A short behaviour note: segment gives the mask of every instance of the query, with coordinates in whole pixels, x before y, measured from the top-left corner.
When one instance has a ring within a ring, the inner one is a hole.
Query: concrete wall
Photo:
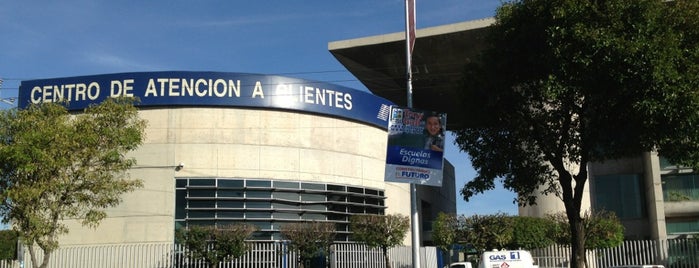
[[[151,242],[163,242],[172,241],[174,229],[174,182],[176,177],[227,177],[322,182],[385,189],[387,214],[399,213],[410,216],[410,196],[408,184],[384,183],[384,168],[386,148],[386,131],[363,124],[339,119],[301,113],[258,109],[208,108],[191,108],[145,109],[140,111],[140,116],[148,121],[145,143],[132,155],[138,160],[137,166],[128,173],[129,177],[143,179],[144,188],[125,195],[123,203],[117,207],[108,209],[108,218],[96,229],[83,228],[75,221],[67,220],[71,233],[61,238],[61,245]],[[185,167],[179,171],[174,170],[182,162]],[[403,243],[410,246],[410,234]]]

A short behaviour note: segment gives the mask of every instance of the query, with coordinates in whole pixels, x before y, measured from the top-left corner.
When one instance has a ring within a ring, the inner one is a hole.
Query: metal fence
[[[209,268],[208,264],[203,261],[190,258],[188,252],[183,247],[169,243],[150,243],[148,244],[135,244],[76,246],[61,247],[51,255],[48,267],[63,267],[78,268],[83,267],[100,268],[148,267],[157,268]],[[288,250],[287,244],[280,242],[250,242],[250,249],[245,255],[226,263],[219,264],[218,268],[298,268],[296,254]],[[355,268],[385,268],[384,257],[380,250],[370,249],[363,244],[334,244],[329,257],[315,259],[308,267]],[[387,254],[393,268],[405,268],[412,267],[412,248],[405,246],[401,246],[390,249]],[[433,247],[421,247],[421,267],[430,268],[437,268],[437,250]],[[0,262],[0,268],[20,268],[20,261]],[[23,267],[31,267],[31,260],[27,251],[23,257]]]
[[[168,243],[150,243],[144,244],[97,245],[62,247],[52,254],[48,267],[63,267],[78,268],[82,267],[99,268],[146,267],[159,268],[191,268],[208,267],[203,261],[190,259],[184,248]],[[661,240],[627,241],[615,248],[587,252],[588,268],[604,268],[613,266],[650,264],[663,265],[668,268],[699,268],[699,242],[695,239],[674,239],[670,240]],[[221,268],[297,268],[296,255],[288,250],[284,242],[251,242],[249,252],[238,259],[218,265]],[[363,244],[344,243],[334,245],[325,263],[322,259],[315,260],[311,267],[349,268],[384,268],[384,258],[380,250],[370,249]],[[539,268],[569,268],[570,248],[565,246],[553,246],[543,249],[530,250]],[[412,267],[412,251],[410,247],[403,246],[390,249],[388,255],[394,268],[405,268]],[[433,247],[422,247],[421,252],[421,268],[438,268],[437,249]],[[0,268],[20,268],[20,261],[0,261]],[[28,252],[25,251],[23,267],[32,267]]]
[[[695,239],[673,239],[669,240],[649,240],[625,241],[622,245],[612,248],[597,250],[589,250],[586,255],[589,268],[602,268],[625,265],[663,265],[668,268],[699,268],[699,240]],[[536,262],[540,268],[569,268],[570,248],[566,246],[552,246],[547,248],[532,250],[531,252]]]

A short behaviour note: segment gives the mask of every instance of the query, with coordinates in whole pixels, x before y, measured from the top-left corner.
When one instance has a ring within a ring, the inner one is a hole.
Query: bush
[[[17,251],[18,237],[18,233],[12,230],[0,230],[0,260],[13,260],[17,259]]]

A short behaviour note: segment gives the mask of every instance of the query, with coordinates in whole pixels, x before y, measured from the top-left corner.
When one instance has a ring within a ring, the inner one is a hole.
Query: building
[[[386,119],[380,115],[392,102],[373,94],[335,85],[281,76],[238,73],[196,72],[147,72],[110,74],[23,81],[19,91],[19,109],[33,103],[68,100],[69,110],[77,111],[111,96],[138,96],[139,116],[148,122],[144,143],[132,155],[138,164],[127,173],[130,177],[143,179],[144,187],[124,196],[121,205],[107,210],[108,216],[95,230],[83,227],[75,220],[67,220],[71,233],[61,238],[61,245],[115,244],[124,243],[173,242],[176,228],[194,224],[219,225],[242,222],[256,225],[260,230],[253,235],[256,240],[280,240],[279,226],[289,222],[324,221],[336,223],[337,241],[350,241],[348,225],[349,216],[357,214],[410,214],[410,185],[403,183],[385,183],[384,176],[387,137]],[[441,211],[452,213],[456,212],[453,168],[448,162],[445,166],[444,187],[419,186],[423,221],[426,225]],[[409,234],[404,244],[411,244]]]
[[[583,210],[590,208],[611,210],[617,213],[626,228],[625,236],[630,239],[661,239],[699,233],[699,179],[696,172],[666,163],[654,153],[647,153],[633,158],[590,164],[588,168],[590,178],[584,195]],[[458,89],[464,64],[472,61],[485,42],[485,36],[494,19],[483,19],[417,30],[413,58],[413,91],[415,107],[444,111],[449,114],[449,129],[456,129],[469,125],[459,113]],[[397,103],[404,103],[406,98],[404,94],[405,60],[404,54],[405,34],[401,32],[374,36],[330,42],[328,47],[332,54],[372,92]],[[539,206],[520,208],[519,215],[540,217],[548,213],[564,211],[563,203],[556,197],[542,195],[538,200]]]

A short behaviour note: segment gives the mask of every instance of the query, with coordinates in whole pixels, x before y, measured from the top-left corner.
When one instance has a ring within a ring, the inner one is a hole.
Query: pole
[[[415,36],[415,0],[405,0],[406,26],[406,52],[407,96],[407,104],[408,108],[412,108],[413,104],[412,97],[412,57],[411,57]],[[420,268],[420,235],[418,206],[416,185],[410,182],[411,210],[412,260],[413,268]]]

